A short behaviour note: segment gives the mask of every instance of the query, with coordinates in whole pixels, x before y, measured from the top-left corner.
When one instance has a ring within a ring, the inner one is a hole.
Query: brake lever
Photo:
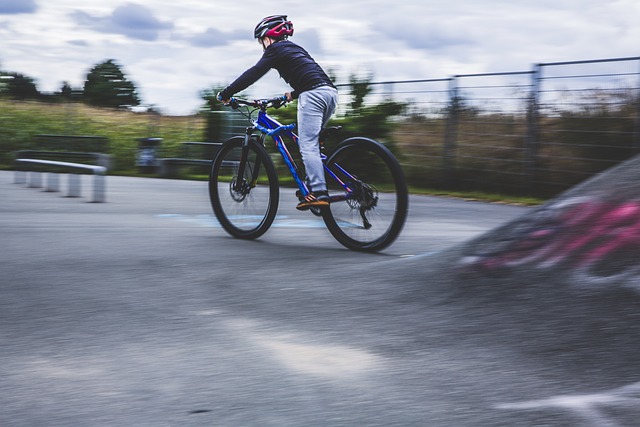
[[[278,109],[284,106],[288,103],[288,100],[285,94],[280,97],[276,98],[271,101],[274,108]]]
[[[236,98],[232,97],[226,105],[231,107],[231,108],[235,110],[239,108],[239,104]]]

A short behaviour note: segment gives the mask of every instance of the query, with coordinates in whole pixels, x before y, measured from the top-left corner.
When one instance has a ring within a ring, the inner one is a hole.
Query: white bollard
[[[33,188],[42,188],[42,175],[40,172],[32,171],[30,172],[29,173],[29,182],[28,187]]]
[[[14,174],[14,184],[26,184],[27,180],[27,173],[26,171],[16,170]]]
[[[45,189],[45,191],[50,192],[59,192],[60,190],[60,186],[59,181],[60,183],[59,174],[57,173],[48,173],[47,178],[47,183]]]
[[[106,191],[106,180],[104,175],[100,173],[95,173],[94,177],[94,181],[93,202],[96,203],[104,203],[106,196],[105,197]]]
[[[80,175],[71,173],[69,175],[69,181],[68,192],[67,197],[80,197],[81,195],[81,186]]]

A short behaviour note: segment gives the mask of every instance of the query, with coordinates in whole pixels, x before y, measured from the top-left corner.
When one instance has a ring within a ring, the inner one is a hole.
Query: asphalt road
[[[409,221],[397,242],[379,255],[350,252],[335,242],[318,218],[294,210],[295,197],[284,194],[275,226],[259,240],[247,242],[228,237],[212,217],[204,182],[107,177],[107,203],[99,204],[12,184],[12,173],[0,171],[0,426],[501,426],[632,425],[638,417],[633,371],[638,359],[612,315],[600,323],[594,347],[591,327],[571,328],[580,322],[632,303],[623,293],[603,307],[593,298],[569,310],[574,293],[548,293],[533,285],[525,292],[503,292],[520,286],[521,277],[460,276],[452,274],[468,241],[533,210],[529,208],[418,196],[411,197]],[[548,276],[531,274],[521,283],[547,283]],[[608,403],[591,407],[589,397]]]

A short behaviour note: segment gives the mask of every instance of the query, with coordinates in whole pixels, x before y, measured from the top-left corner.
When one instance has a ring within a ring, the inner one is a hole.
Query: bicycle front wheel
[[[323,219],[329,231],[341,244],[350,249],[364,251],[377,251],[385,248],[395,241],[404,226],[408,210],[408,191],[404,175],[398,161],[386,147],[376,141],[365,138],[351,138],[342,142],[327,162],[327,166],[343,184],[327,175],[327,182],[331,200],[329,208],[323,210]]]
[[[267,151],[261,144],[254,140],[250,140],[247,149],[246,161],[242,169],[240,164],[242,156],[244,137],[238,136],[230,139],[223,144],[213,162],[209,179],[209,192],[211,204],[215,214],[222,227],[232,236],[245,239],[254,239],[259,237],[267,231],[275,219],[279,200],[279,189],[276,171],[273,163]]]

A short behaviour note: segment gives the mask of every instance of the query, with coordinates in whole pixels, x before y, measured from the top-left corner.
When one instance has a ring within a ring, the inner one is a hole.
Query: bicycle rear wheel
[[[215,214],[222,227],[232,236],[245,239],[254,239],[264,234],[269,228],[275,219],[279,200],[279,189],[277,176],[274,165],[266,149],[258,142],[251,140],[248,145],[247,159],[242,176],[238,176],[240,161],[245,137],[238,136],[226,141],[220,149],[212,164],[209,182],[209,192],[211,204]]]
[[[404,226],[408,209],[408,191],[403,172],[397,160],[389,150],[381,144],[373,140],[365,138],[351,138],[342,142],[327,162],[328,168],[341,180],[346,184],[349,190],[346,198],[344,187],[327,175],[327,182],[331,200],[329,208],[323,210],[323,219],[329,231],[341,244],[350,249],[364,251],[377,251],[385,248],[395,241]]]

